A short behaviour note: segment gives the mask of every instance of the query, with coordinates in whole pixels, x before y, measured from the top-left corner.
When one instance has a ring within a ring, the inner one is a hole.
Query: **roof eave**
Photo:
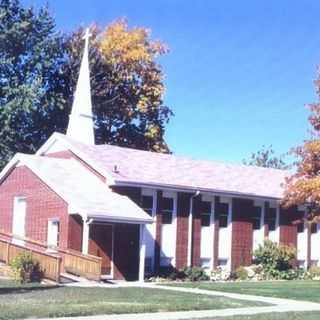
[[[274,201],[279,201],[283,198],[274,196],[261,195],[250,193],[242,193],[233,191],[213,189],[208,188],[187,186],[169,184],[159,183],[150,183],[135,181],[118,180],[114,179],[114,184],[110,186],[130,186],[134,187],[157,188],[164,188],[172,191],[183,192],[193,193],[198,191],[206,193],[211,193],[215,195],[219,195],[230,196],[240,198],[249,198]]]

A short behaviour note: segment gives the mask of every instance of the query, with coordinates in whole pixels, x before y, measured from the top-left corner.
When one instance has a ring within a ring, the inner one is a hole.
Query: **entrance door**
[[[25,238],[26,234],[25,233],[25,229],[26,209],[26,199],[23,197],[16,197],[14,200],[13,221],[13,225],[12,230],[13,236],[18,236],[15,238],[13,238],[13,242],[16,244],[20,245],[24,245],[24,241],[20,238]]]
[[[112,271],[113,246],[113,226],[105,224],[90,224],[89,247],[89,254],[103,258],[102,259],[102,266],[101,271],[102,275],[111,275]]]

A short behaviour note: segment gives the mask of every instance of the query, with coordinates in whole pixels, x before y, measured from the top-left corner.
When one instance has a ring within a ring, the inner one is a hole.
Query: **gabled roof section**
[[[107,178],[108,184],[113,185],[138,185],[148,187],[158,187],[180,189],[193,191],[197,190],[229,195],[258,197],[270,199],[281,199],[283,195],[283,189],[282,185],[285,181],[285,177],[290,175],[289,171],[251,166],[227,164],[219,162],[198,160],[182,157],[108,145],[86,145],[63,135],[54,133],[54,137],[64,142],[68,147],[72,151],[96,170]],[[36,154],[42,154],[48,151],[46,144]]]
[[[61,159],[28,155],[17,154],[4,169],[0,175],[0,182],[4,179],[15,166],[19,164],[27,166],[33,172],[56,193],[69,204],[69,213],[78,213],[83,215],[88,218],[93,218],[113,222],[140,223],[150,223],[152,220],[147,213],[127,197],[118,194],[114,192],[104,183],[93,174],[82,166],[79,162],[73,159]]]

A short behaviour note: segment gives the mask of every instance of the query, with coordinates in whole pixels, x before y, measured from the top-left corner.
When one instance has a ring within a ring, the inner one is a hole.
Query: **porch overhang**
[[[112,216],[107,213],[99,212],[95,212],[93,213],[87,213],[86,215],[87,219],[92,221],[93,222],[117,223],[136,224],[150,224],[154,222],[152,218],[140,217],[139,216],[133,217],[129,217],[122,216],[120,217],[117,215]]]

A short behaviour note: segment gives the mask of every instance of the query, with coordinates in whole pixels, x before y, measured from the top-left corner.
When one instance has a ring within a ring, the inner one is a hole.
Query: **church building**
[[[194,160],[169,154],[161,154],[109,145],[95,145],[91,97],[88,53],[89,35],[87,31],[85,38],[85,45],[69,123],[66,135],[55,132],[34,155],[16,154],[0,174],[0,230],[13,235],[12,241],[22,246],[26,245],[23,239],[28,238],[44,243],[50,248],[72,249],[85,254],[101,257],[101,275],[107,279],[143,280],[146,275],[157,273],[163,268],[183,268],[187,266],[199,266],[212,270],[218,267],[233,271],[241,265],[251,265],[254,250],[267,238],[279,243],[297,247],[299,266],[306,267],[320,262],[320,228],[316,225],[309,226],[303,223],[294,223],[304,215],[303,208],[282,209],[280,203],[283,193],[282,185],[289,171],[208,161]]]

